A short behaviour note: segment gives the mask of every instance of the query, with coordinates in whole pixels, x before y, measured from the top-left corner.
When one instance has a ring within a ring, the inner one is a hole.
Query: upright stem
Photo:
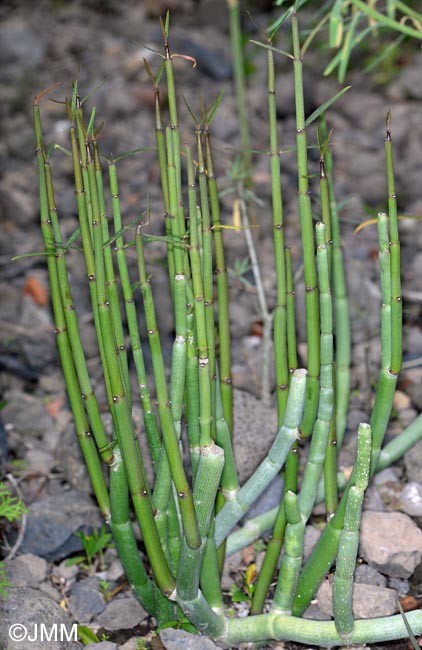
[[[252,158],[250,142],[249,123],[247,109],[247,103],[244,56],[242,40],[240,8],[239,0],[227,0],[229,11],[230,36],[234,74],[236,103],[237,112],[240,130],[242,171],[246,180],[245,185],[250,188],[252,180],[251,176]]]
[[[309,189],[307,151],[307,143],[305,121],[303,87],[302,70],[303,66],[300,47],[299,30],[296,12],[292,16],[292,27],[294,66],[295,100],[296,104],[296,136],[298,176],[299,211],[300,215],[304,270],[306,313],[308,368],[306,398],[304,417],[301,427],[301,435],[305,437],[311,434],[316,416],[318,405],[320,362],[319,339],[319,319],[318,294],[315,259],[315,252],[311,204]]]

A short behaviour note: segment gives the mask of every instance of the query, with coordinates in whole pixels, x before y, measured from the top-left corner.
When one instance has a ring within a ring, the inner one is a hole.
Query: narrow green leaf
[[[374,58],[372,60],[363,70],[364,73],[369,73],[376,69],[384,59],[388,57],[391,52],[395,50],[406,37],[403,33],[401,35],[386,47]]]
[[[220,104],[224,94],[224,90],[221,90],[221,91],[213,104],[208,111],[205,117],[205,120],[208,127],[210,126],[215,116],[217,110]]]
[[[41,252],[35,252],[18,255],[11,258],[11,261],[15,261],[29,257],[42,257],[50,255],[54,255],[54,253],[45,251]]]
[[[251,43],[263,48],[283,55],[291,59],[292,60],[294,59],[293,55],[285,51],[275,47],[268,44],[262,43],[258,41],[252,40],[250,40]]]
[[[76,80],[72,81],[72,93],[71,106],[72,118],[73,120],[76,113],[76,104],[78,93],[78,82],[79,81]]]
[[[76,239],[80,236],[80,228],[79,225],[69,237],[65,243],[63,247],[63,248],[67,248],[71,246]]]
[[[279,18],[272,23],[269,27],[270,40],[274,39],[273,38],[277,33],[281,27],[292,14],[293,13],[293,9],[292,7],[286,10]]]
[[[344,88],[335,95],[329,99],[325,102],[312,113],[305,121],[305,127],[309,126],[313,122],[333,104],[351,88],[351,86],[347,86]]]
[[[343,0],[335,0],[334,4],[330,11],[329,30],[329,43],[331,48],[339,48],[342,42],[344,26],[343,22],[342,11]]]
[[[121,160],[132,155],[134,155],[141,152],[150,151],[156,151],[158,147],[141,147],[143,148],[134,149],[119,155],[115,157],[112,157],[112,162],[116,163]]]
[[[106,78],[98,84],[86,95],[81,99],[81,106],[93,95],[108,82],[108,78]]]
[[[359,11],[353,17],[348,29],[346,36],[344,40],[344,44],[342,49],[338,72],[338,81],[343,84],[348,64],[350,59],[350,55],[353,48],[356,44],[356,38],[354,42],[353,38],[354,32],[359,21],[362,15]]]
[[[96,111],[96,107],[94,106],[91,111],[87,129],[87,134],[92,136],[94,128],[94,123]]]

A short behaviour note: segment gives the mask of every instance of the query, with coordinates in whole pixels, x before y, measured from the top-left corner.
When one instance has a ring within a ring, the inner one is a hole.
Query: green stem
[[[295,101],[296,109],[296,137],[297,155],[299,208],[304,269],[307,341],[308,361],[308,373],[304,419],[301,426],[301,432],[302,438],[310,435],[315,421],[318,405],[320,363],[319,340],[319,321],[318,294],[314,248],[314,241],[311,203],[309,189],[306,130],[305,121],[302,70],[303,66],[300,48],[299,30],[296,12],[292,13],[292,29],[294,64]]]

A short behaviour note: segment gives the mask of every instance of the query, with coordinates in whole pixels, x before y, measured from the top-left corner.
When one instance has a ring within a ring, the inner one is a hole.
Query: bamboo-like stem
[[[242,42],[240,9],[239,0],[227,0],[229,12],[230,38],[232,54],[235,87],[236,107],[240,130],[241,154],[242,172],[245,179],[245,186],[250,187],[252,183],[251,171],[252,169],[252,157],[250,141],[249,123],[248,119],[244,55]]]
[[[338,210],[334,191],[332,154],[330,148],[326,148],[324,158],[329,196],[332,249],[331,279],[334,298],[335,328],[335,408],[336,420],[335,424],[337,444],[340,449],[344,437],[350,394],[351,333],[349,310],[342,250]],[[328,135],[325,114],[321,117],[321,134],[323,142],[327,141]]]
[[[96,184],[99,206],[100,219],[102,231],[103,251],[107,293],[108,300],[110,304],[110,311],[114,335],[116,343],[116,352],[120,364],[126,392],[128,396],[129,402],[131,402],[131,397],[129,381],[129,374],[126,347],[120,310],[119,297],[112,256],[108,223],[104,194],[103,177],[97,140],[93,137],[92,143]]]
[[[135,365],[143,411],[143,417],[154,469],[156,471],[161,449],[161,441],[148,387],[144,358],[141,344],[135,304],[125,253],[120,206],[119,189],[116,165],[114,161],[110,161],[108,166],[109,180],[114,222],[114,228],[116,235],[114,246],[122,289],[133,358]]]
[[[218,313],[218,325],[220,356],[220,386],[224,417],[227,423],[231,436],[233,431],[233,390],[232,385],[231,362],[230,329],[228,284],[222,233],[219,201],[217,183],[214,168],[209,128],[205,128],[206,164],[208,172],[208,182],[212,223],[215,252],[215,257],[217,281]]]
[[[138,267],[140,284],[143,298],[147,329],[151,350],[154,375],[156,385],[158,410],[163,436],[164,443],[170,465],[173,481],[175,485],[185,533],[190,548],[195,549],[201,545],[196,518],[192,495],[184,470],[178,441],[178,437],[170,407],[165,375],[164,364],[151,289],[146,270],[142,234],[142,227],[138,226],[136,234],[136,246],[138,258]],[[177,295],[177,282],[175,282],[175,295]],[[182,308],[185,312],[185,304]]]
[[[185,538],[182,545],[177,578],[177,598],[180,605],[195,599],[198,593],[201,568],[209,529],[214,511],[214,505],[224,460],[224,455],[221,449],[213,443],[202,448],[197,471],[197,479],[194,486],[193,495],[197,517],[199,533],[201,537],[201,545],[195,549],[189,547]]]
[[[388,196],[388,206],[390,237],[391,275],[391,290],[392,294],[391,305],[391,372],[395,374],[399,373],[401,369],[402,359],[402,303],[400,269],[400,246],[398,229],[397,206],[397,197],[395,188],[393,152],[390,121],[392,116],[388,112],[386,123],[385,153],[386,157],[387,184]]]
[[[185,148],[188,178],[190,233],[190,244],[189,248],[194,298],[194,308],[199,369],[200,422],[200,446],[204,447],[211,444],[211,423],[212,419],[211,396],[211,379],[210,375],[205,310],[204,292],[199,245],[199,237],[197,215],[196,194],[194,170],[191,149],[187,144]]]
[[[292,445],[298,437],[298,428],[302,415],[303,403],[305,392],[306,374],[305,370],[297,370],[294,374],[290,388],[288,402],[283,426],[279,430],[268,454],[251,477],[236,494],[234,498],[226,503],[216,518],[216,541],[217,547],[221,544],[236,524],[280,470],[284,463]]]
[[[302,70],[302,63],[297,15],[293,11],[292,18],[292,28],[296,114],[296,135],[298,178],[299,212],[300,216],[304,271],[306,311],[307,344],[308,354],[308,367],[306,401],[303,421],[301,427],[301,435],[305,437],[311,434],[317,412],[318,404],[320,364],[319,339],[319,318],[318,295],[315,260],[314,255],[314,241],[311,204],[309,189],[307,153],[307,143],[305,121]]]
[[[285,248],[286,276],[286,309],[287,325],[286,329],[287,337],[288,366],[290,377],[298,367],[297,352],[296,333],[294,297],[295,295],[293,283],[293,274],[291,250],[290,246]]]
[[[324,463],[325,504],[327,516],[332,515],[336,508],[338,500],[338,496],[336,476],[337,466],[337,442],[336,429],[335,398],[334,398],[326,451]],[[327,253],[328,271],[328,277],[330,282],[332,263],[332,246],[331,223],[328,179],[325,167],[325,156],[323,148],[320,153],[320,187],[321,209],[321,217],[326,229],[325,244]],[[333,389],[335,394],[335,382],[333,381]],[[333,366],[333,379],[335,375]]]
[[[268,98],[268,107],[270,138],[270,164],[272,193],[273,234],[275,265],[277,289],[276,305],[274,311],[274,354],[276,374],[276,386],[278,421],[279,427],[282,424],[287,401],[288,387],[287,344],[286,286],[286,279],[282,193],[280,175],[280,159],[277,132],[276,97],[274,58],[272,50],[267,50]]]
[[[218,639],[229,646],[237,645],[243,642],[258,642],[270,639],[281,641],[293,641],[321,647],[344,646],[344,639],[337,633],[334,621],[315,621],[289,616],[273,614],[266,614],[247,618],[236,618],[226,620],[226,632]],[[369,644],[390,640],[408,637],[408,632],[402,616],[398,615],[382,618],[358,620],[351,635],[347,640],[347,645]],[[422,631],[422,614],[420,610],[406,613],[406,618],[415,635],[419,635]]]
[[[391,353],[391,277],[391,262],[389,270],[383,260],[385,256],[389,254],[385,244],[388,240],[386,215],[381,213],[378,216],[378,223],[380,258],[380,270],[382,297],[381,322],[381,364],[374,405],[370,421],[372,432],[371,466],[370,477],[375,472],[380,454],[383,439],[389,422],[397,380],[397,376],[390,371]],[[293,611],[294,615],[300,615],[306,608],[320,582],[334,561],[343,524],[348,492],[354,481],[353,472],[334,515],[328,522],[319,540],[301,573],[295,598]]]
[[[303,542],[306,523],[311,513],[315,502],[316,492],[322,470],[325,457],[333,408],[333,387],[332,383],[333,371],[332,307],[329,281],[328,256],[326,241],[326,226],[321,222],[316,225],[318,274],[320,294],[321,332],[320,336],[321,358],[321,373],[320,394],[318,412],[300,492],[298,499],[299,518],[294,515],[294,498],[289,496],[292,509],[291,523],[286,509],[286,516],[288,523],[286,531],[286,551],[282,561],[276,591],[273,599],[272,610],[281,613],[291,613],[294,594],[302,561]]]
[[[101,219],[100,206],[98,198],[94,166],[89,146],[87,143],[87,164],[92,210],[92,226],[99,325],[104,347],[104,353],[107,371],[109,376],[117,438],[121,451],[130,492],[147,551],[157,583],[165,595],[172,596],[174,589],[174,582],[159,541],[158,531],[155,524],[152,503],[141,456],[132,421],[129,401],[126,394],[124,378],[119,360],[116,354],[116,344],[107,292]]]
[[[353,579],[359,542],[359,534],[362,508],[365,491],[368,485],[370,465],[371,447],[371,427],[366,424],[360,424],[358,431],[358,443],[355,467],[355,483],[351,488],[348,494],[344,522],[344,527],[340,537],[338,553],[336,563],[336,570],[333,583],[333,611],[336,628],[339,635],[346,639],[350,637],[354,627],[354,621],[352,608],[353,586]]]
[[[55,246],[57,251],[56,255],[57,277],[65,321],[72,353],[73,360],[81,392],[97,447],[103,461],[109,465],[113,459],[113,451],[104,429],[97,400],[93,391],[87,368],[86,360],[81,341],[75,307],[69,282],[65,255],[66,251],[63,246],[54,194],[50,163],[45,159],[45,173],[50,219]]]
[[[242,549],[251,544],[273,528],[279,508],[276,507],[254,518],[249,520],[240,528],[229,535],[227,539],[227,544],[226,551],[228,556]],[[376,473],[392,465],[398,460],[422,438],[422,415],[419,415],[402,433],[387,443],[382,449],[380,453],[376,469]],[[339,490],[344,490],[347,481],[343,472],[337,473],[337,481]],[[316,501],[318,504],[324,500],[324,494],[323,483],[321,480],[318,490]]]
[[[263,323],[261,362],[261,401],[269,407],[271,401],[270,371],[269,373],[271,345],[271,334],[273,319],[273,315],[268,309],[260,267],[250,225],[246,202],[241,195],[241,187],[238,186],[240,210],[245,237],[254,278],[259,308],[259,313]]]
[[[156,610],[155,593],[156,588],[154,584],[149,578],[141,559],[130,518],[128,487],[120,451],[116,445],[114,451],[114,459],[110,473],[110,486],[111,510],[110,527],[118,555],[129,583],[139,601],[150,615],[155,615]],[[171,602],[165,599],[169,604]]]
[[[176,162],[179,158],[179,151],[174,151],[171,128],[167,127],[166,132],[169,190],[169,202],[172,237],[174,241],[174,262],[175,274],[173,282],[173,296],[175,319],[175,339],[173,344],[172,355],[170,390],[171,407],[176,431],[179,439],[181,432],[181,424],[186,372],[186,347],[187,325],[187,284],[185,270],[185,246],[182,239],[181,221],[179,217],[178,198],[178,183]]]
[[[208,346],[209,370],[211,381],[211,412],[212,416],[211,425],[211,433],[214,440],[216,437],[216,360],[215,337],[214,308],[213,273],[213,264],[211,220],[206,172],[201,131],[197,125],[195,134],[196,136],[196,146],[198,161],[198,172],[202,226],[201,234],[202,246],[202,268],[204,291],[204,297],[206,328],[206,334]]]
[[[48,195],[44,161],[45,157],[39,107],[36,102],[33,109],[35,134],[36,138],[36,149],[38,173],[41,229],[47,257],[47,261],[50,283],[57,344],[70,403],[75,423],[75,428],[96,498],[103,516],[107,522],[110,516],[110,510],[109,497],[96,447],[90,431],[86,416],[85,409],[72,354],[60,292],[58,271],[56,261],[57,254],[49,211]]]

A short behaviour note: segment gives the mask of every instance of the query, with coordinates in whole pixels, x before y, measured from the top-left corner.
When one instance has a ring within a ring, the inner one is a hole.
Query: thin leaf
[[[71,151],[67,149],[56,143],[53,146],[55,147],[53,148],[59,150],[68,156],[72,157]]]
[[[79,81],[75,80],[72,83],[72,97],[70,106],[71,108],[72,120],[73,120],[76,113],[76,108],[78,93],[78,82]]]
[[[323,71],[323,76],[328,76],[336,68],[340,61],[341,57],[341,49],[333,58]],[[356,39],[355,46],[361,42],[367,35],[368,33],[372,32],[372,27],[368,27],[363,30]]]
[[[341,53],[341,55],[338,72],[338,79],[340,83],[343,83],[347,69],[350,58],[351,51],[356,44],[356,40],[353,41],[354,32],[359,21],[362,15],[359,11],[353,17],[346,35]]]
[[[394,42],[389,44],[388,46],[381,50],[381,52],[364,68],[363,72],[367,73],[371,72],[380,65],[380,64],[391,52],[399,46],[406,36],[402,33]]]
[[[86,95],[80,100],[81,106],[94,94],[105,85],[108,81],[108,77],[107,76],[104,80],[97,85]]]
[[[384,25],[397,31],[413,37],[419,40],[422,39],[422,30],[409,27],[401,21],[399,22],[384,15],[361,0],[352,0],[353,4],[363,12],[380,23],[380,25]]]
[[[293,12],[293,8],[291,7],[285,11],[281,16],[270,25],[268,29],[270,37],[271,41],[272,40],[274,36],[275,36],[281,27],[292,14]]]
[[[285,51],[268,44],[262,43],[258,41],[252,40],[249,42],[265,49],[281,54],[291,59],[292,60],[294,59],[293,55]]]
[[[156,151],[157,147],[141,147],[143,148],[134,149],[119,155],[116,157],[112,157],[111,159],[113,163],[117,163],[119,161],[129,156],[134,155],[141,152],[150,151]]]
[[[347,86],[344,88],[335,95],[329,99],[325,102],[312,113],[305,121],[305,127],[307,127],[313,122],[333,104],[351,88],[351,86]]]
[[[11,261],[15,261],[26,258],[33,257],[42,257],[50,255],[55,255],[55,253],[51,252],[44,251],[42,252],[35,252],[18,255],[11,258]]]
[[[187,108],[194,122],[196,127],[198,128],[200,123],[198,119],[196,117],[187,100],[184,94],[182,94],[182,97]]]
[[[343,32],[344,26],[342,14],[342,10],[343,0],[335,0],[334,4],[330,11],[329,28],[329,43],[331,48],[337,48],[341,45],[343,37]]]
[[[80,228],[79,225],[69,237],[65,243],[64,246],[64,248],[66,248],[70,247],[73,243],[80,235]]]
[[[211,107],[206,114],[205,121],[208,128],[211,124],[215,116],[217,110],[220,104],[224,94],[224,90],[221,90],[218,96]]]
[[[91,111],[87,129],[87,133],[88,135],[92,135],[94,126],[95,115],[96,111],[96,107],[94,106]]]

